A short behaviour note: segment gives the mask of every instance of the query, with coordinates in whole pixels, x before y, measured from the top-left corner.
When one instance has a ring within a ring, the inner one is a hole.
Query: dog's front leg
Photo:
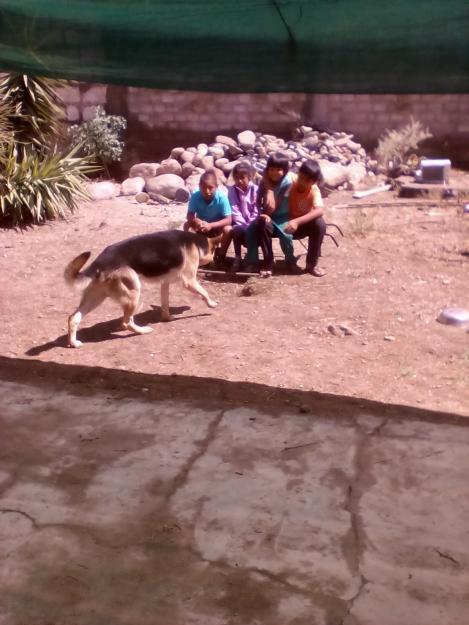
[[[169,304],[169,288],[170,286],[168,282],[163,282],[161,285],[161,320],[164,322],[168,322],[172,320],[172,316],[170,315]]]
[[[213,308],[217,306],[217,302],[211,299],[209,295],[205,289],[199,283],[195,277],[193,279],[186,281],[184,285],[188,290],[194,293],[199,295],[203,298],[206,303],[208,307]]]

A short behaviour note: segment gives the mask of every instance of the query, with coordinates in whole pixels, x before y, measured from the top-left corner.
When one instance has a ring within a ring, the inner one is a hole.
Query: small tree
[[[406,165],[407,159],[411,153],[418,149],[419,144],[426,139],[433,137],[428,129],[424,129],[421,123],[411,118],[409,124],[397,130],[391,130],[387,129],[383,135],[379,138],[376,153],[377,158],[380,164],[388,171],[399,169]]]
[[[94,157],[104,168],[108,173],[110,165],[114,162],[120,161],[124,145],[121,136],[127,125],[125,118],[113,115],[107,115],[103,107],[97,106],[95,110],[95,115],[93,119],[71,127],[70,132],[72,136],[72,146],[81,146],[80,149],[84,154]]]

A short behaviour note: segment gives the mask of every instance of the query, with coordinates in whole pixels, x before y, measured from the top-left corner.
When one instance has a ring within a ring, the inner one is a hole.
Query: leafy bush
[[[34,78],[24,75],[10,74],[0,84],[0,223],[8,225],[18,225],[34,222],[38,223],[64,215],[68,210],[73,211],[80,200],[89,199],[84,183],[86,174],[96,170],[89,157],[76,157],[77,148],[63,155],[56,146],[61,133],[64,107],[54,90],[60,85],[59,81],[40,78]]]
[[[408,156],[417,149],[420,143],[426,139],[433,137],[428,129],[424,129],[421,123],[411,118],[409,124],[398,130],[386,130],[384,134],[379,138],[376,153],[379,163],[388,171],[399,168],[406,164]]]
[[[120,140],[121,134],[125,129],[127,125],[126,119],[120,116],[107,115],[102,106],[97,106],[95,110],[95,117],[89,121],[71,127],[70,131],[72,135],[72,146],[80,146],[83,153],[95,158],[106,170],[111,163],[120,160],[124,146],[124,142]]]

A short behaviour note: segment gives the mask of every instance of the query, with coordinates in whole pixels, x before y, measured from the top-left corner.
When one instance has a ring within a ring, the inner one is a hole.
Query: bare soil
[[[250,280],[249,296],[241,295],[245,281],[227,278],[201,278],[212,297],[220,303],[217,309],[207,309],[202,301],[177,286],[172,289],[170,299],[174,322],[160,323],[159,289],[144,284],[142,307],[136,321],[154,326],[154,333],[140,337],[118,330],[120,311],[110,301],[84,319],[79,336],[86,344],[79,350],[66,348],[66,319],[78,302],[79,294],[68,290],[62,276],[64,267],[73,256],[89,248],[95,256],[106,245],[129,236],[181,225],[186,207],[177,204],[164,207],[136,204],[133,199],[119,198],[86,205],[69,219],[22,231],[0,230],[0,265],[2,280],[0,295],[0,354],[67,364],[93,365],[147,373],[188,375],[265,383],[272,386],[317,391],[469,414],[469,335],[464,329],[442,325],[435,320],[443,306],[469,307],[468,277],[469,263],[469,218],[455,200],[399,200],[390,192],[355,201],[348,192],[332,193],[326,201],[326,221],[339,224],[346,234],[338,249],[326,238],[321,265],[328,273],[322,278],[283,275],[279,261],[279,274],[268,280]],[[338,326],[345,326],[351,332],[345,336]],[[299,242],[295,243],[298,254],[305,251]]]

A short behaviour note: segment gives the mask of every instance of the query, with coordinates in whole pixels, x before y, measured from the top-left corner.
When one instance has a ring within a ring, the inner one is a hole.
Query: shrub
[[[30,77],[23,74],[8,74],[0,83],[0,99],[9,109],[8,121],[13,129],[13,139],[18,146],[29,146],[38,152],[43,154],[53,147],[64,133],[63,123],[65,118],[64,107],[63,103],[55,90],[65,83],[62,81],[45,78]]]
[[[86,174],[96,170],[89,157],[76,157],[77,148],[63,155],[58,149],[56,143],[60,137],[64,115],[63,104],[54,91],[61,82],[42,78],[32,78],[26,75],[10,74],[0,84],[0,222],[4,225],[19,225],[33,222],[37,223],[64,215],[68,210],[74,211],[80,200],[89,199],[84,183]]]
[[[386,130],[384,134],[379,138],[376,153],[377,158],[380,164],[388,171],[400,168],[406,164],[408,156],[417,149],[420,143],[426,139],[431,138],[432,134],[426,129],[424,129],[421,123],[411,118],[409,124],[398,130]]]
[[[125,129],[127,125],[126,119],[120,116],[107,115],[102,106],[97,106],[95,110],[95,117],[89,121],[71,127],[70,132],[72,136],[72,146],[81,146],[81,152],[94,158],[107,170],[110,164],[120,160],[124,146],[124,142],[120,140],[121,134]]]
[[[65,155],[54,152],[47,155],[41,155],[33,151],[18,151],[14,145],[9,144],[0,155],[0,211],[0,221],[6,224],[15,226],[30,223],[40,223],[46,220],[64,216],[67,211],[75,211],[79,201],[89,199],[84,182],[87,174],[95,168],[90,166],[88,157],[75,157],[76,149]]]

